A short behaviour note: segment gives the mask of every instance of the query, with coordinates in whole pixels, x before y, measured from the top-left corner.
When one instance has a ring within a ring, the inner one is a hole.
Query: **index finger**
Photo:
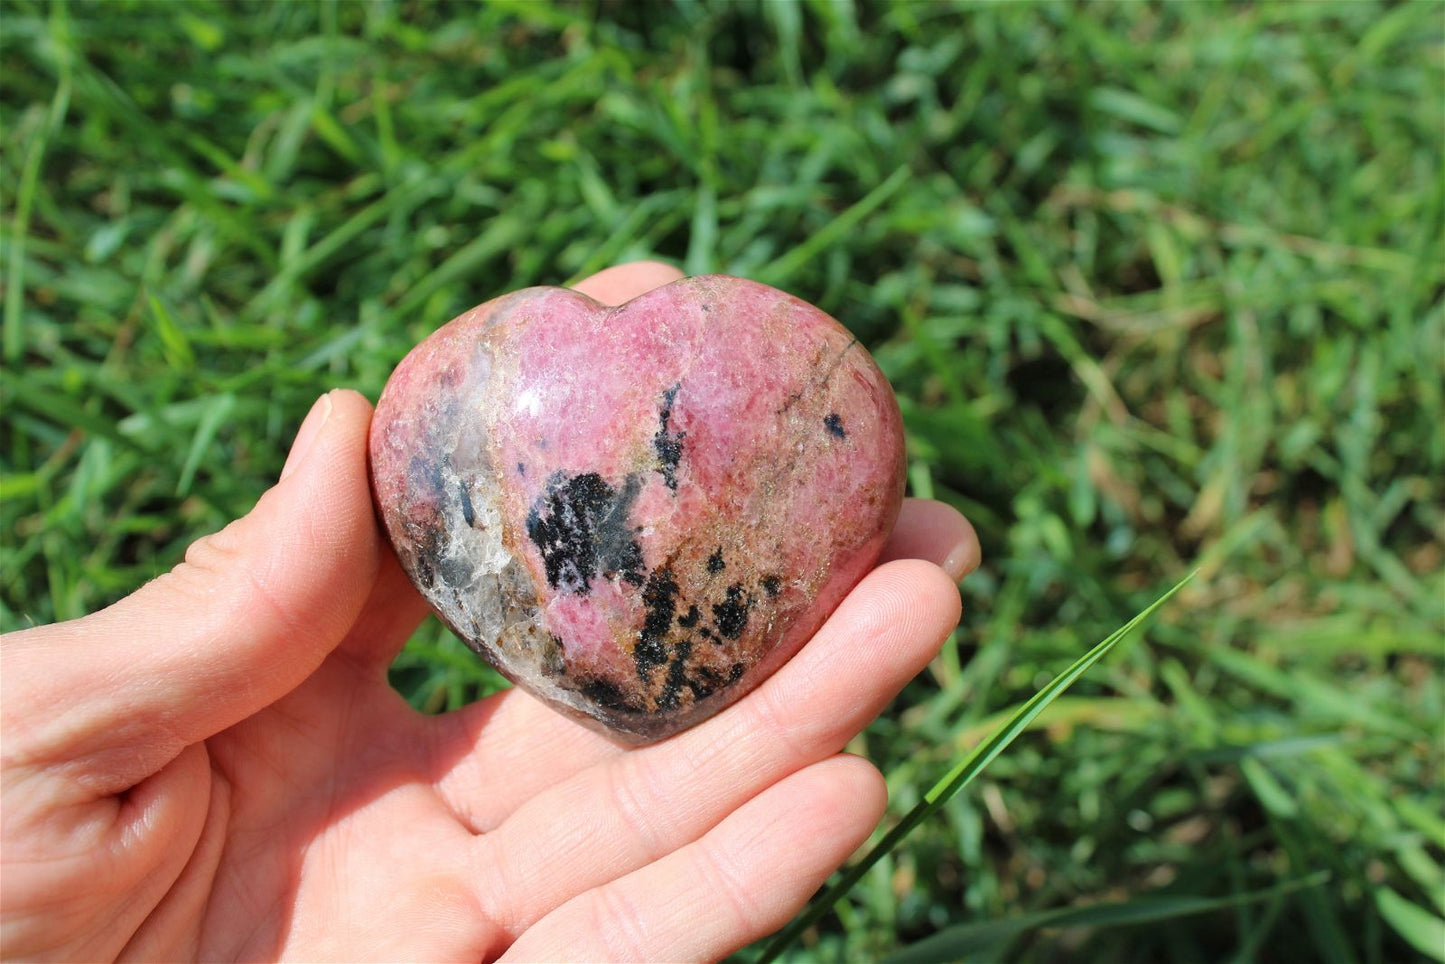
[[[658,261],[640,261],[611,267],[590,276],[574,285],[574,289],[606,305],[618,306],[648,291],[683,278],[684,274],[674,267]]]

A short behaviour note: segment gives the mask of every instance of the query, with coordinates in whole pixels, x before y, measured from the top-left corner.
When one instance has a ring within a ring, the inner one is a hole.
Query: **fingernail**
[[[327,421],[332,410],[331,395],[328,393],[321,396],[313,405],[298,431],[280,476],[283,481],[301,466],[307,453]]]
[[[968,539],[956,545],[947,555],[940,567],[957,583],[978,568],[981,562],[981,554],[977,541],[973,539]]]

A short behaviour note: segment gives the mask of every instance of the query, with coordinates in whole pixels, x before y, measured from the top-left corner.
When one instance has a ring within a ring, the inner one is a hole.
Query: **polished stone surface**
[[[564,288],[531,288],[490,301],[446,325],[415,348],[394,372],[379,402],[371,433],[373,491],[391,542],[410,578],[447,624],[506,676],[552,705],[632,743],[659,739],[699,722],[744,695],[792,656],[875,561],[901,506],[904,472],[901,420],[892,391],[862,345],[825,313],[776,289],[736,278],[708,275],[675,282],[613,309]]]

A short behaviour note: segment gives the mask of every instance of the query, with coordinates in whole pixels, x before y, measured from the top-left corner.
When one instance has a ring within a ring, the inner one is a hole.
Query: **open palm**
[[[720,956],[779,927],[871,830],[885,806],[882,779],[870,764],[838,752],[932,656],[958,617],[954,580],[977,561],[977,546],[965,521],[939,503],[909,502],[881,566],[865,579],[800,654],[737,706],[652,748],[625,750],[513,690],[440,718],[416,714],[386,683],[386,667],[426,610],[379,537],[370,509],[364,451],[371,406],[352,392],[325,397],[302,430],[283,479],[246,518],[193,546],[185,564],[115,606],[86,619],[11,635],[3,644],[3,867],[0,876],[0,951],[7,957],[175,959],[676,959]],[[595,297],[619,302],[667,279],[656,266],[628,266],[584,282]]]

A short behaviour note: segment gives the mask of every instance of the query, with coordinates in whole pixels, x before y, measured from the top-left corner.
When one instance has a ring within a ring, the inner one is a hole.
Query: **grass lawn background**
[[[466,308],[519,286],[566,282],[621,260],[662,256],[692,273],[724,271],[777,285],[825,308],[867,342],[899,393],[908,428],[912,492],[951,501],[977,524],[987,562],[963,587],[966,616],[940,658],[853,747],[884,769],[898,815],[1006,713],[1195,564],[1202,574],[1139,636],[1094,669],[976,782],[886,859],[791,954],[799,960],[874,960],[946,931],[948,955],[1015,961],[1393,961],[1445,953],[1445,821],[1442,817],[1445,389],[1445,5],[1422,3],[493,3],[42,3],[0,2],[0,178],[4,300],[0,347],[0,625],[7,629],[72,617],[106,604],[179,561],[188,542],[246,511],[277,474],[298,422],[320,391],[348,385],[375,399],[391,368],[419,338]],[[417,706],[444,711],[497,685],[496,677],[433,621],[418,632],[393,673]],[[1037,912],[1124,903],[1062,917]]]

